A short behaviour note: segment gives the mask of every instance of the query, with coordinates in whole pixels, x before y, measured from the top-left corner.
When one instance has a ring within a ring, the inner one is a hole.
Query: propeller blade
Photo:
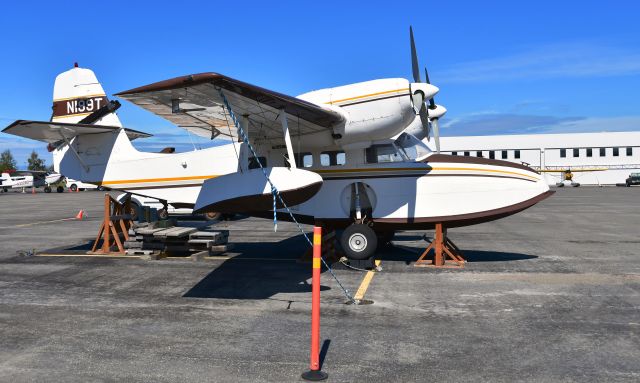
[[[433,97],[429,99],[429,107],[432,109],[436,107],[434,97]],[[428,84],[430,84],[429,76],[427,70],[426,65],[424,69],[425,71],[425,76],[427,85]]]
[[[412,28],[410,25],[410,36],[411,50],[412,68],[414,81],[418,83],[422,82],[420,78],[420,73],[418,61],[415,44]]]
[[[437,118],[432,119],[432,124],[434,132],[434,136],[436,148],[436,153],[440,153],[440,141],[439,126],[439,122]]]
[[[429,118],[428,109],[427,107],[423,107],[420,111],[419,115],[422,125],[424,131],[425,129],[425,134],[428,141],[430,140],[430,134],[431,126],[429,122]]]

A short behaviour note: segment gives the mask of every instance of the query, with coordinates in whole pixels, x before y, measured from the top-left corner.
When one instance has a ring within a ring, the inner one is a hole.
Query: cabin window
[[[560,149],[560,157],[562,158],[566,158],[566,149]]]
[[[515,150],[514,153],[514,158],[519,159],[520,159],[520,150]]]
[[[421,160],[431,153],[431,151],[423,142],[412,135],[407,133],[403,133],[393,142],[393,146],[395,146],[398,153],[407,161],[419,161]]]
[[[495,159],[495,151],[489,151],[489,158],[491,159]]]
[[[573,157],[579,157],[579,150],[578,148],[574,148],[573,151]]]
[[[255,169],[260,167],[261,163],[263,167],[267,167],[267,162],[266,157],[250,157],[248,161],[248,168],[251,169]]]
[[[457,151],[456,153],[455,151],[451,153],[453,156],[457,156]]]
[[[614,147],[613,150],[613,156],[617,156],[615,157],[619,156],[619,149],[618,147]]]
[[[631,147],[627,147],[626,150],[626,155],[628,156],[632,156],[633,154],[633,148]]]
[[[320,161],[322,166],[329,166],[344,165],[346,162],[345,152],[341,151],[325,151],[320,154]]]
[[[366,149],[365,152],[367,163],[379,163],[400,162],[404,161],[403,157],[398,151],[394,144],[376,144]]]
[[[297,166],[307,168],[313,166],[313,156],[311,153],[307,152],[302,152],[304,153],[297,153],[295,154],[296,162]]]
[[[586,151],[586,156],[588,157],[592,157],[593,153],[592,152],[592,148],[587,148]]]
[[[508,152],[505,150],[504,149],[501,153],[501,158],[503,159],[507,159],[508,157]]]
[[[602,147],[600,148],[599,149],[599,153],[600,157],[605,157],[606,155],[606,148]]]
[[[464,156],[470,156],[470,152],[469,151],[465,151],[464,154]]]
[[[482,151],[477,151],[476,154],[477,157],[483,157],[483,155]]]

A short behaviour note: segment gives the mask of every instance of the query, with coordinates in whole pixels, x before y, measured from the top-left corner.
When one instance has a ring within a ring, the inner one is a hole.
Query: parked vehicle
[[[629,177],[626,180],[626,186],[629,187],[633,185],[640,185],[640,173],[631,173]]]

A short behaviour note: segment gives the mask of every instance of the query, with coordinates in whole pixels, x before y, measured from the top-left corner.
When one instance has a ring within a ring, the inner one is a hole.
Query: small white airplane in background
[[[494,220],[522,211],[552,194],[540,174],[527,166],[499,160],[445,155],[433,152],[410,131],[429,138],[432,128],[438,152],[439,146],[438,119],[447,111],[432,100],[439,88],[421,80],[413,36],[411,31],[411,52],[414,82],[401,78],[380,79],[315,91],[292,97],[215,73],[203,73],[174,78],[122,92],[117,95],[196,134],[210,138],[225,137],[232,141],[227,145],[181,153],[152,153],[135,150],[130,141],[145,134],[123,128],[115,113],[117,102],[110,103],[92,71],[76,67],[59,75],[55,83],[52,122],[15,121],[4,132],[47,142],[53,148],[55,169],[76,179],[161,200],[176,207],[193,207],[196,212],[228,212],[270,217],[273,213],[272,186],[264,179],[267,174],[299,221],[331,228],[344,228],[341,241],[347,257],[366,260],[376,250],[378,239],[388,237],[395,230],[433,228],[438,222],[447,228],[470,225]],[[288,219],[279,202],[277,208],[281,219]]]
[[[59,173],[51,173],[44,171],[34,171],[26,170],[24,171],[16,171],[13,176],[8,173],[2,173],[0,177],[0,187],[3,192],[7,192],[11,189],[23,189],[35,187],[35,188],[44,187],[45,192],[51,192],[51,187],[60,182],[63,178]]]

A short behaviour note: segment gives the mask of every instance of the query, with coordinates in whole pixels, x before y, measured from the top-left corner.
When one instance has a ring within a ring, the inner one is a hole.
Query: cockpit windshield
[[[406,133],[402,133],[393,143],[383,144],[375,144],[366,149],[366,158],[368,163],[403,162],[413,162],[422,160],[431,152],[427,146],[413,135]]]
[[[425,158],[431,151],[425,144],[414,136],[410,134],[405,132],[400,135],[394,142],[394,144],[398,149],[400,153],[410,161],[419,161]]]

